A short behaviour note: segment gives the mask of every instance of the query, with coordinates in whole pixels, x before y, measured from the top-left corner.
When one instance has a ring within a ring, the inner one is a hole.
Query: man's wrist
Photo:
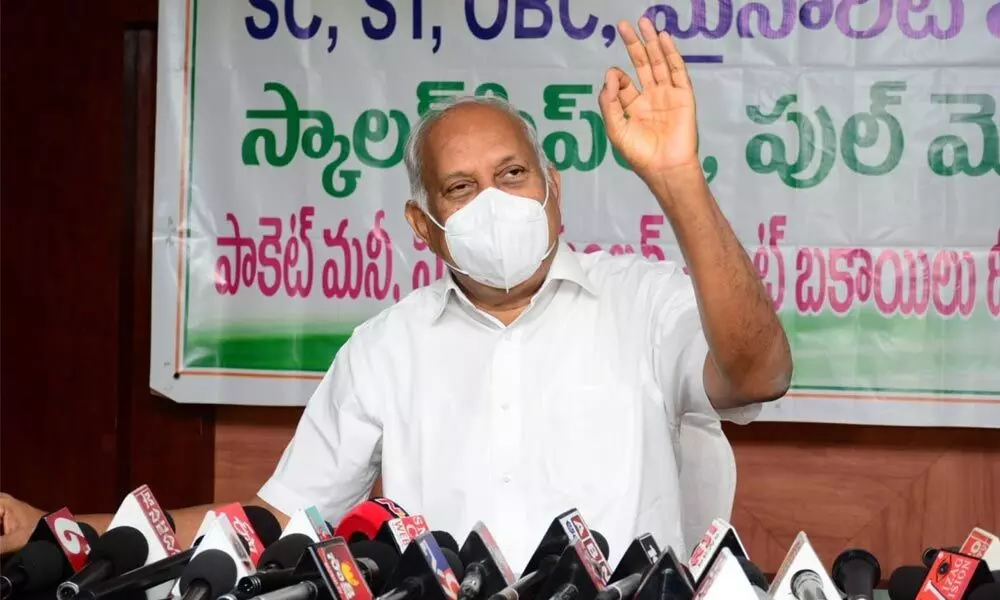
[[[694,162],[654,173],[642,178],[666,211],[677,203],[696,198],[708,197],[710,193],[707,182],[699,162]]]

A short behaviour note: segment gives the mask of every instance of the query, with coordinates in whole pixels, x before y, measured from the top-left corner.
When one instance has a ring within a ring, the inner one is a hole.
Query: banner
[[[701,161],[712,190],[758,269],[789,336],[796,370],[789,396],[766,407],[762,419],[877,424],[1000,427],[1000,141],[996,107],[1000,92],[1000,2],[961,0],[677,0],[655,3],[632,0],[358,0],[350,2],[289,0],[161,1],[156,150],[151,387],[178,402],[277,405],[303,404],[355,326],[445,273],[444,266],[413,235],[403,216],[409,189],[402,160],[404,141],[419,117],[457,94],[506,96],[533,124],[563,178],[564,239],[580,252],[637,253],[651,260],[682,260],[670,228],[654,197],[609,145],[596,101],[606,67],[630,65],[614,23],[646,14],[674,36],[690,67],[698,102]]]

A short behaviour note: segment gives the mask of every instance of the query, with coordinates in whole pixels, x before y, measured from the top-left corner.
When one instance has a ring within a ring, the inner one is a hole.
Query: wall
[[[921,429],[770,423],[726,428],[735,450],[739,479],[733,521],[754,560],[767,572],[775,572],[796,533],[805,530],[829,568],[835,555],[851,545],[871,550],[881,561],[884,579],[899,565],[918,563],[922,550],[927,546],[960,544],[974,525],[993,531],[1000,529],[1000,447],[996,430]],[[220,407],[217,413],[215,498],[219,501],[251,497],[268,476],[293,431],[300,409]]]
[[[181,406],[151,395],[148,388],[151,218],[156,54],[156,0],[36,1],[2,2],[2,92],[0,123],[3,148],[0,181],[3,208],[0,259],[2,263],[2,377],[0,381],[0,466],[2,490],[48,510],[67,505],[76,513],[114,510],[126,492],[148,482],[164,505],[175,506],[209,501],[213,487],[214,408]]]

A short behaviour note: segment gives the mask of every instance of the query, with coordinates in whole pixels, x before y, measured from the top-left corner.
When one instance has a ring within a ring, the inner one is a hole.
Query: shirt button
[[[509,484],[511,481],[511,480],[510,476],[504,476],[502,479],[502,480],[505,484]]]

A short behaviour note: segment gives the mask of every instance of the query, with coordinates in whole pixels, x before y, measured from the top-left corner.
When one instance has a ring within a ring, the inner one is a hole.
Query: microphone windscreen
[[[92,547],[95,545],[100,536],[94,528],[88,524],[83,522],[77,522],[77,523],[88,543]]]
[[[23,591],[34,591],[49,588],[61,582],[64,569],[64,557],[59,547],[50,542],[40,540],[26,544],[16,558],[16,563],[24,572],[27,577],[27,582]]]
[[[890,576],[887,588],[891,600],[913,600],[917,595],[929,571],[926,567],[912,565],[914,566],[903,566],[896,569]]]
[[[995,600],[1000,598],[1000,583],[993,582],[981,585],[973,590],[969,597],[969,600]]]
[[[460,550],[459,549],[457,542],[451,534],[443,531],[433,531],[432,534],[434,538],[442,549],[448,549],[456,553]]]
[[[106,559],[110,561],[115,575],[119,575],[144,565],[148,556],[148,543],[140,531],[130,526],[121,526],[109,530],[99,538],[88,556],[88,560]]]
[[[360,542],[350,544],[349,548],[353,556],[357,559],[367,559],[373,561],[378,568],[378,572],[374,581],[369,582],[371,589],[377,593],[383,588],[391,573],[395,571],[401,556],[389,545],[381,542],[364,540]]]
[[[397,517],[384,506],[370,499],[356,506],[345,514],[335,529],[335,535],[349,540],[364,539],[374,539],[382,524]]]
[[[464,577],[464,567],[458,554],[450,549],[442,547],[441,550],[450,567],[458,581],[462,581]]]
[[[759,567],[745,557],[736,557],[746,576],[750,583],[757,588],[764,590],[768,589],[768,583],[765,576]]]
[[[594,539],[605,558],[609,557],[609,545],[607,539],[599,532],[595,530],[591,529],[590,532]]]
[[[234,560],[222,550],[211,549],[194,556],[183,572],[180,583],[180,592],[185,593],[194,581],[201,581],[208,585],[209,591],[206,597],[211,598],[216,598],[233,589],[236,583],[237,569]]]
[[[261,567],[269,565],[284,569],[295,567],[308,546],[314,542],[305,534],[297,533],[280,538],[266,548],[259,558],[258,563]]]
[[[249,505],[244,507],[244,511],[250,523],[264,547],[266,548],[276,541],[281,535],[281,527],[276,517],[268,509],[254,505]]]

